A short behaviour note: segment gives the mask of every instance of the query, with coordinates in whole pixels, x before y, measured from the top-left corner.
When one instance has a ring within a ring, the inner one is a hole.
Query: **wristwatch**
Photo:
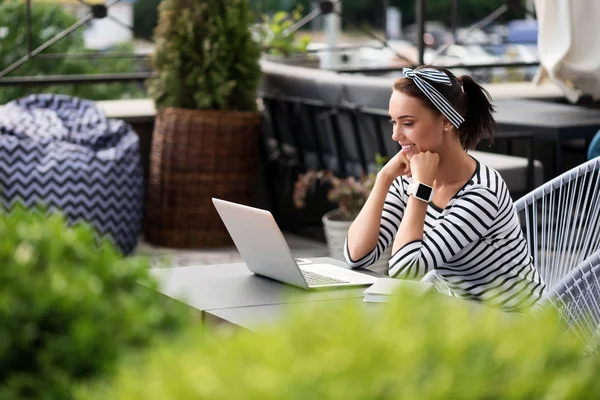
[[[417,199],[422,201],[428,203],[430,202],[433,196],[433,188],[430,186],[419,182],[415,182],[408,185],[407,190],[408,195],[411,195]]]

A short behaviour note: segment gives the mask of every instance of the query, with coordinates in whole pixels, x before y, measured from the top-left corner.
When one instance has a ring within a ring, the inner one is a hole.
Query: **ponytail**
[[[466,111],[465,120],[461,125],[459,129],[460,140],[464,150],[473,149],[483,137],[489,136],[493,144],[493,136],[498,127],[492,114],[495,110],[490,101],[490,97],[489,93],[468,75],[464,75],[457,79],[462,83],[465,99]]]

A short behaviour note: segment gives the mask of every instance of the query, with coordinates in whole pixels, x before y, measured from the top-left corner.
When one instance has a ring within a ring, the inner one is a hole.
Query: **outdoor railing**
[[[110,15],[107,11],[121,0],[108,0],[103,4],[95,4],[89,5],[89,12],[80,18],[76,23],[60,32],[33,50],[31,32],[32,0],[25,0],[27,33],[25,42],[26,52],[25,56],[8,66],[0,66],[0,87],[13,86],[45,86],[61,84],[91,84],[125,82],[143,82],[155,76],[153,71],[143,72],[106,74],[66,75],[40,76],[6,76],[34,58],[41,59],[87,58],[92,59],[122,57],[145,58],[149,55],[133,54],[126,54],[111,52],[95,54],[50,53],[46,51],[53,45],[67,36],[80,29],[95,19],[109,18],[131,30],[133,29]],[[424,39],[426,15],[426,0],[415,0],[416,5],[418,60],[418,65],[424,64],[425,43]],[[318,16],[336,13],[343,18],[334,6],[339,0],[333,1],[320,1],[319,6],[292,27],[289,32],[297,30]],[[471,26],[470,30],[483,27],[511,9],[522,9],[529,13],[522,5],[520,1],[508,1],[488,16]],[[502,67],[521,67],[536,66],[540,63],[511,62],[513,63],[479,64],[459,64],[446,67],[448,68],[484,69]],[[350,21],[344,19],[344,21],[354,26],[368,36],[380,42],[382,46],[389,49],[410,64],[414,63],[398,53],[388,43],[387,33],[385,38],[381,38],[364,28]],[[354,73],[384,73],[399,69],[391,67],[389,68],[345,68],[335,69],[339,72]],[[452,27],[454,42],[458,43],[456,36],[458,0],[451,0]],[[435,57],[442,55],[447,48],[442,45]],[[387,10],[388,0],[383,0],[383,10]],[[387,32],[385,24],[386,19],[384,18],[384,32]]]

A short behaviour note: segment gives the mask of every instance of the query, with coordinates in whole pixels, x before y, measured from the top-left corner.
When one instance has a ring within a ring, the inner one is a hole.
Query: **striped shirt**
[[[509,311],[530,307],[542,296],[545,286],[533,265],[508,188],[497,171],[476,161],[477,165],[472,177],[442,209],[430,202],[425,219],[423,239],[409,242],[395,252],[389,260],[389,275],[393,277],[413,279],[424,277],[435,283],[438,290],[442,285],[449,294],[499,307]],[[385,199],[377,245],[371,252],[359,260],[352,260],[349,255],[347,239],[344,250],[346,261],[352,268],[366,267],[374,263],[388,246],[392,246],[408,200],[407,187],[412,178],[400,177],[394,181]]]

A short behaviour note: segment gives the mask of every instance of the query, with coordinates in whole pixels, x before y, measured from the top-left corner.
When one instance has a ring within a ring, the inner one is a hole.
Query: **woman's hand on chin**
[[[437,153],[433,153],[429,151],[425,151],[412,156],[410,162],[410,169],[413,174],[414,181],[426,184],[430,186],[432,185],[437,173],[439,161],[439,156]]]
[[[385,165],[382,169],[381,173],[393,180],[400,176],[411,176],[411,163],[408,158],[405,152],[401,150],[391,159]]]

